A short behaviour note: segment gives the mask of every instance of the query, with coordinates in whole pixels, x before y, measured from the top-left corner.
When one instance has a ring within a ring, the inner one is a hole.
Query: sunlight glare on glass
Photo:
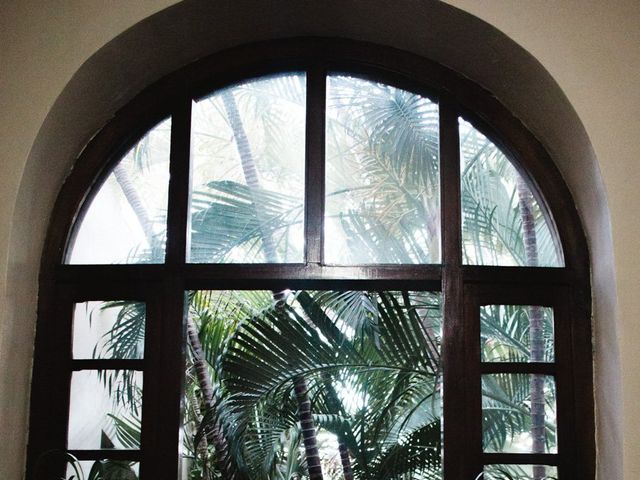
[[[326,153],[325,244],[324,257],[327,264],[397,264],[440,263],[439,130],[438,105],[425,97],[387,85],[345,75],[330,75],[327,80],[326,137]]]

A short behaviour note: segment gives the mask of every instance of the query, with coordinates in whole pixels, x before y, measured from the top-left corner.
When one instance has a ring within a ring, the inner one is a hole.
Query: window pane
[[[558,480],[557,467],[553,466],[539,465],[505,465],[486,465],[484,468],[484,480]]]
[[[66,479],[69,480],[136,480],[139,478],[139,463],[137,462],[110,460],[105,459],[97,461],[79,461],[67,464]]]
[[[463,258],[464,263],[476,265],[529,266],[543,266],[558,267],[563,266],[562,254],[553,237],[554,226],[548,224],[539,205],[530,188],[503,152],[469,123],[460,118],[459,125],[460,131]]]
[[[149,131],[122,159],[114,168],[91,201],[80,223],[75,229],[75,237],[66,263],[77,264],[160,263],[164,261],[166,238],[166,219],[168,192],[171,120],[167,119]]]
[[[267,473],[278,470],[284,478],[306,477],[303,444],[298,416],[299,406],[304,405],[304,390],[308,391],[323,472],[327,479],[344,479],[341,452],[357,478],[364,477],[373,464],[379,472],[378,478],[442,478],[441,467],[441,303],[439,294],[429,292],[285,291],[277,295],[277,304],[271,291],[198,291],[189,293],[188,341],[190,353],[185,376],[185,414],[183,421],[182,469],[185,477],[201,479],[205,468],[215,469],[213,437],[206,442],[196,435],[203,422],[212,422],[203,414],[202,405],[214,403],[217,417],[233,421],[218,423],[234,444],[242,445],[242,462],[248,466],[249,478],[273,478]]]
[[[72,373],[68,436],[68,449],[137,449],[140,445],[141,412],[142,398],[142,372],[125,370],[124,371],[108,370],[101,371],[87,370]]]
[[[549,307],[511,305],[489,305],[480,307],[482,361],[489,362],[554,362],[553,309]]]
[[[331,264],[408,264],[440,262],[440,210],[439,187],[438,106],[427,98],[386,85],[351,77],[334,75],[328,78],[326,133],[326,173],[325,262]]]
[[[553,377],[537,374],[493,374],[482,376],[484,452],[530,453],[557,453],[556,432],[556,402],[555,381]]]
[[[190,261],[194,263],[249,263],[302,262],[304,249],[303,226],[306,88],[304,74],[289,74],[251,81],[221,90],[206,98],[194,103],[192,117],[192,172]]]
[[[73,321],[73,359],[143,359],[144,347],[145,317],[145,304],[140,302],[116,301],[102,302],[98,300],[76,304]]]

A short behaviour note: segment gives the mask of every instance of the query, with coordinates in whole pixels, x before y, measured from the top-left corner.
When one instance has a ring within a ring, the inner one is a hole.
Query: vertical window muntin
[[[401,271],[405,270],[407,273],[407,277],[415,278],[414,274],[411,269],[406,268],[406,270],[403,266],[399,266],[396,271],[398,271],[397,276],[402,276]],[[341,278],[340,275],[348,275],[349,270],[335,269],[335,272],[339,272],[341,271],[345,273],[341,273],[343,274],[338,273],[338,278]],[[288,274],[284,273],[284,277]],[[351,270],[352,272],[355,270]],[[445,221],[444,218],[443,221]]]

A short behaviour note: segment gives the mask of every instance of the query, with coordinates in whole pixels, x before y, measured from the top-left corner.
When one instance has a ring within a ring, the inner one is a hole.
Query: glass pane
[[[101,371],[87,370],[72,373],[68,437],[68,449],[136,449],[140,447],[142,391],[142,372],[125,370],[107,370]]]
[[[484,480],[558,480],[557,467],[553,466],[539,465],[505,465],[486,465],[484,468]]]
[[[171,124],[168,118],[149,131],[122,159],[114,168],[91,201],[80,223],[75,229],[75,238],[68,253],[67,264],[163,263],[165,254]]]
[[[137,462],[110,460],[105,459],[97,461],[78,461],[68,463],[67,467],[65,480],[137,480],[139,477],[139,463]]]
[[[73,321],[73,359],[143,359],[144,347],[145,317],[146,312],[145,303],[125,301],[92,301],[76,304]]]
[[[460,134],[463,255],[464,263],[473,265],[538,266],[563,267],[562,253],[553,238],[554,226],[547,223],[542,211],[530,188],[503,152],[469,123],[460,118],[459,123]]]
[[[482,361],[489,362],[554,362],[553,309],[549,307],[511,305],[489,305],[480,307]]]
[[[553,377],[539,374],[493,374],[482,376],[484,452],[530,453],[557,453],[556,426],[556,398],[555,381]]]
[[[204,479],[206,469],[216,472],[214,437],[203,439],[196,433],[213,419],[203,414],[203,405],[214,404],[216,416],[234,421],[218,423],[218,431],[244,447],[239,452],[251,478],[273,478],[271,472],[280,472],[278,478],[307,478],[304,449],[298,414],[306,399],[313,399],[312,412],[322,471],[327,479],[344,479],[344,464],[352,470],[356,478],[365,478],[373,464],[379,470],[377,478],[441,478],[441,398],[442,384],[440,354],[442,313],[440,294],[428,292],[304,291],[284,291],[275,295],[269,291],[198,291],[189,293],[188,346],[182,438],[182,470],[184,478]]]
[[[303,227],[306,89],[305,74],[288,74],[250,81],[221,90],[210,96],[194,103],[192,112],[192,171],[190,261],[194,263],[259,263],[302,262],[304,249]]]
[[[427,98],[386,85],[351,77],[334,75],[328,78],[326,133],[326,173],[325,262],[331,264],[397,264],[440,263],[439,140],[438,106]]]

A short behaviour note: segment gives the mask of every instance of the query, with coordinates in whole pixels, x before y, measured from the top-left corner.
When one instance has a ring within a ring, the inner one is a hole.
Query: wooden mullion
[[[69,290],[58,287],[48,292],[46,299],[41,299],[41,309],[35,344],[34,375],[31,394],[30,433],[28,449],[27,478],[31,479],[44,478],[58,478],[64,474],[66,459],[60,456],[66,448],[68,431],[71,373],[67,367],[72,354],[72,321],[74,309]]]
[[[189,253],[189,235],[188,231],[190,227],[189,201],[191,177],[190,170],[191,109],[192,103],[190,97],[184,97],[175,107],[172,117],[170,167],[170,175],[168,199],[167,232],[166,263],[173,267],[184,264]]]
[[[139,265],[117,265],[61,265],[56,268],[56,280],[61,284],[71,285],[75,283],[80,284],[85,284],[89,281],[98,288],[100,284],[114,282],[121,284],[128,282],[134,283],[138,283],[142,281],[155,280],[165,275],[166,269],[164,264],[148,265],[141,264]]]
[[[119,291],[126,292],[138,290],[142,284],[155,282],[159,279],[180,274],[187,282],[207,279],[222,280],[226,279],[283,280],[291,279],[314,280],[366,280],[417,280],[421,279],[440,282],[443,268],[439,265],[363,265],[343,266],[307,264],[186,264],[173,267],[161,265],[99,265],[65,266],[58,271],[58,278],[61,284],[75,287],[86,292],[104,292],[109,295]]]
[[[516,267],[494,266],[477,266],[465,265],[461,268],[465,283],[484,284],[484,285],[503,284],[511,286],[536,286],[565,285],[571,282],[573,275],[571,270],[566,268],[540,267]]]
[[[482,362],[480,368],[482,374],[498,374],[502,373],[515,374],[535,374],[554,375],[558,369],[554,363],[530,362],[523,362],[519,363],[513,362]]]
[[[70,366],[70,370],[74,371],[89,370],[131,370],[140,371],[144,370],[146,363],[144,359],[95,359],[80,359],[76,360],[72,360]]]
[[[593,397],[591,391],[582,399],[575,396],[577,383],[585,381],[580,375],[574,375],[575,367],[572,361],[574,354],[574,336],[573,319],[571,288],[564,288],[556,291],[556,301],[554,305],[554,346],[558,370],[556,378],[556,429],[558,452],[560,456],[559,471],[559,476],[575,478],[590,478],[593,473],[593,465],[588,462],[582,464],[576,460],[581,448],[589,448],[585,443],[586,439],[580,438],[583,432],[588,431],[591,424],[588,416],[582,417],[581,407]],[[590,372],[590,364],[583,367]],[[591,429],[591,435],[595,434]],[[584,427],[579,424],[585,423]]]
[[[460,153],[457,106],[446,97],[439,102],[440,122],[439,133],[441,198],[442,250],[443,263],[447,271],[455,270],[456,276],[461,276],[462,256],[461,244],[462,240],[461,211],[460,160]]]
[[[463,316],[463,288],[461,264],[460,167],[458,120],[456,108],[448,99],[442,99],[439,104],[440,118],[440,166],[441,198],[444,320],[442,347],[443,374],[444,460],[444,475],[447,480],[465,480],[471,477],[470,461],[460,462],[461,458],[469,458],[469,427],[466,416],[467,406],[466,370],[465,363],[466,359],[467,331]]]
[[[106,460],[104,459],[113,460],[139,462],[143,456],[141,450],[99,449],[94,450],[69,450],[68,453],[72,455],[80,461],[87,460]]]
[[[427,280],[423,279],[417,280],[406,280],[384,279],[373,280],[365,279],[361,280],[321,279],[280,279],[264,280],[248,278],[244,279],[194,279],[188,281],[184,284],[188,290],[270,290],[281,291],[286,289],[301,290],[307,289],[316,290],[361,290],[378,291],[385,290],[434,291],[441,291],[441,283],[439,279]]]
[[[558,322],[563,319],[562,325],[570,326],[571,334],[566,337],[571,339],[571,354],[562,354],[562,373],[571,378],[571,397],[561,399],[572,417],[558,418],[563,430],[572,429],[572,437],[565,442],[561,438],[559,447],[564,449],[567,442],[572,442],[569,461],[575,478],[593,479],[596,475],[596,450],[593,439],[597,436],[593,413],[595,408],[594,403],[593,376],[593,347],[591,331],[591,306],[588,280],[588,276],[577,273],[570,287],[560,294],[564,300],[562,310],[558,315]]]
[[[324,251],[324,219],[325,197],[325,149],[326,71],[321,67],[311,67],[307,73],[306,125],[305,150],[305,223],[304,227],[305,243],[305,263],[319,265],[323,263]]]
[[[237,281],[320,280],[367,280],[380,281],[389,280],[408,281],[419,280],[439,282],[441,277],[441,267],[436,265],[407,265],[403,266],[387,265],[339,266],[321,266],[313,264],[308,265],[254,264],[235,265],[231,264],[205,265],[186,265],[183,274],[186,282],[209,281],[223,281],[230,280]]]
[[[181,406],[183,395],[183,381],[185,365],[184,344],[184,331],[185,285],[180,275],[166,279],[158,284],[151,307],[148,322],[151,331],[146,354],[149,364],[143,399],[143,433],[142,444],[143,454],[140,475],[141,480],[160,478],[178,478],[180,428],[182,420]]]
[[[483,430],[482,399],[482,369],[485,364],[481,364],[481,344],[480,307],[477,288],[472,285],[465,285],[463,303],[464,307],[465,341],[465,359],[464,366],[466,374],[466,415],[467,435],[465,439],[467,443],[468,455],[467,453],[469,471],[467,473],[468,478],[475,478],[484,469],[481,457],[483,450]]]
[[[558,455],[554,454],[515,453],[484,453],[482,456],[483,465],[496,464],[511,464],[534,465],[549,465],[554,466],[559,465],[560,460]],[[571,476],[568,478],[577,478]]]
[[[502,283],[491,283],[482,285],[474,284],[473,286],[477,292],[479,305],[513,305],[530,306],[553,307],[558,304],[557,292],[562,290],[562,286],[546,285],[514,285]]]

